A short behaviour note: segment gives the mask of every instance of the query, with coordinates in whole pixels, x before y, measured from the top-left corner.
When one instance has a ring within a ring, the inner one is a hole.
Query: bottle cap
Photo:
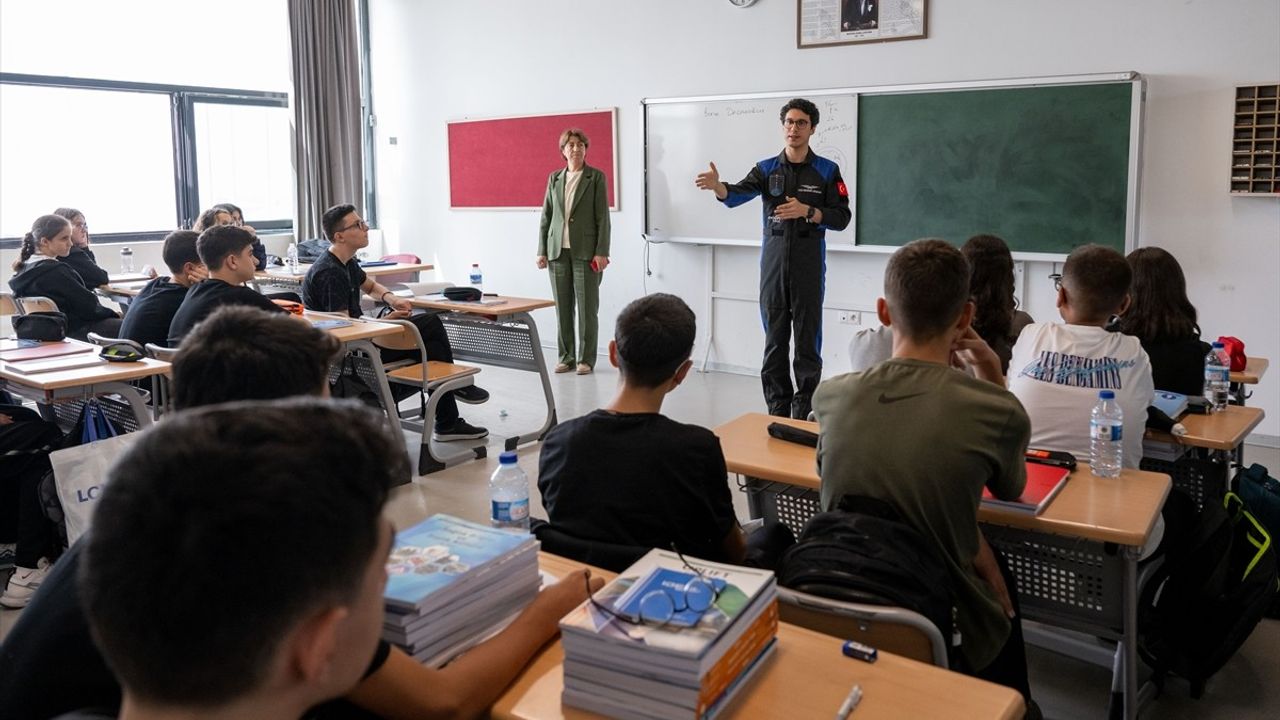
[[[1217,349],[1219,349],[1224,348],[1224,344],[1221,342],[1216,342],[1216,341],[1212,343],[1212,348]]]
[[[1114,391],[1108,390],[1104,390],[1099,392],[1099,398],[1105,400],[1109,400],[1114,399],[1115,396]]]
[[[507,451],[500,454],[499,459],[501,465],[516,464],[518,457],[516,452],[512,451]]]

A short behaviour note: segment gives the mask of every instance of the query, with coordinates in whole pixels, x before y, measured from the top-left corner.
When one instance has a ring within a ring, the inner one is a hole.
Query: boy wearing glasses
[[[411,302],[395,295],[363,270],[355,255],[369,244],[368,226],[351,204],[342,204],[327,209],[322,217],[322,227],[332,246],[309,268],[302,284],[302,300],[307,309],[326,312],[341,312],[353,318],[362,317],[361,293],[387,304],[392,310],[386,319],[408,319],[418,330],[430,360],[453,362],[452,348],[443,324],[435,314],[413,314]],[[483,438],[489,434],[486,428],[471,425],[460,417],[456,402],[479,404],[488,400],[489,392],[473,385],[444,394],[439,403],[432,437],[439,442]],[[401,360],[423,361],[418,351],[382,349],[381,358],[385,363]]]
[[[1139,465],[1148,407],[1155,398],[1150,361],[1138,338],[1105,330],[1112,317],[1123,313],[1130,304],[1131,269],[1121,253],[1099,245],[1085,245],[1074,250],[1066,259],[1061,277],[1054,280],[1062,323],[1032,323],[1023,330],[1013,349],[1008,374],[1008,386],[1026,408],[1032,422],[1031,446],[1069,452],[1086,461],[1090,453],[1090,414],[1101,390],[1112,390],[1124,414],[1122,466],[1135,469]]]
[[[763,232],[760,268],[760,305],[766,335],[761,377],[769,414],[804,419],[810,412],[812,395],[821,378],[821,319],[825,277],[825,230],[845,230],[851,218],[847,188],[836,163],[815,154],[809,144],[819,121],[819,110],[811,101],[796,98],[782,107],[780,115],[786,145],[779,155],[758,162],[743,180],[735,184],[722,183],[714,163],[694,180],[698,188],[712,191],[726,207],[735,207],[761,195],[763,206]],[[795,332],[794,387],[789,367],[790,339]]]

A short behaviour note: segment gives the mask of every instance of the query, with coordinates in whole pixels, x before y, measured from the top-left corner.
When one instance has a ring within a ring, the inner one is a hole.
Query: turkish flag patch
[[[842,180],[837,183],[837,188],[838,192],[841,197],[848,197],[848,192],[846,184]]]

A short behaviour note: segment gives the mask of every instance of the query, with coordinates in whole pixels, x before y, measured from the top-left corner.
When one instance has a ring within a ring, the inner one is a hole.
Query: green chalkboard
[[[856,239],[858,245],[901,245],[920,237],[939,237],[958,244],[976,233],[992,233],[1004,238],[1013,251],[1064,254],[1085,243],[1100,243],[1124,252],[1130,185],[1132,82],[1100,84],[1002,88],[859,96],[858,104]]]

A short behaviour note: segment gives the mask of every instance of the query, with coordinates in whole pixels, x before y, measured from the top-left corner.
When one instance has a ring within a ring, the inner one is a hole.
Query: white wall
[[[462,3],[372,0],[371,19],[380,214],[389,252],[414,252],[434,262],[445,279],[462,280],[470,262],[483,264],[487,289],[518,295],[550,296],[547,278],[533,268],[537,212],[449,210],[445,121],[450,119],[618,107],[621,210],[613,215],[613,264],[602,285],[602,341],[624,303],[648,290],[682,294],[706,324],[706,248],[653,246],[650,277],[644,277],[641,206],[642,160],[639,102],[641,98],[1123,71],[1141,71],[1148,80],[1139,244],[1164,246],[1180,258],[1206,335],[1234,334],[1245,339],[1250,353],[1280,362],[1280,199],[1229,197],[1228,176],[1234,86],[1280,80],[1280,3],[1272,1],[1081,0],[1072,4],[1007,0],[933,1],[926,40],[808,50],[795,49],[796,0],[764,0],[742,11],[721,0],[472,0]],[[756,251],[749,249],[717,249],[715,290],[730,297],[715,301],[713,366],[755,370],[763,344],[757,310],[751,302],[757,280]],[[855,328],[836,323],[837,308],[870,309],[879,293],[884,257],[833,253],[829,256],[825,354],[828,376],[846,369],[845,344]],[[1055,318],[1047,263],[1026,267],[1026,307],[1038,320]],[[1258,433],[1280,436],[1280,367],[1258,386],[1253,402],[1269,413]],[[553,311],[538,313],[544,338],[552,337]],[[707,159],[690,157],[689,182]],[[760,158],[776,153],[779,146],[758,148]],[[747,168],[721,168],[735,179]],[[727,212],[708,197],[708,212]]]

